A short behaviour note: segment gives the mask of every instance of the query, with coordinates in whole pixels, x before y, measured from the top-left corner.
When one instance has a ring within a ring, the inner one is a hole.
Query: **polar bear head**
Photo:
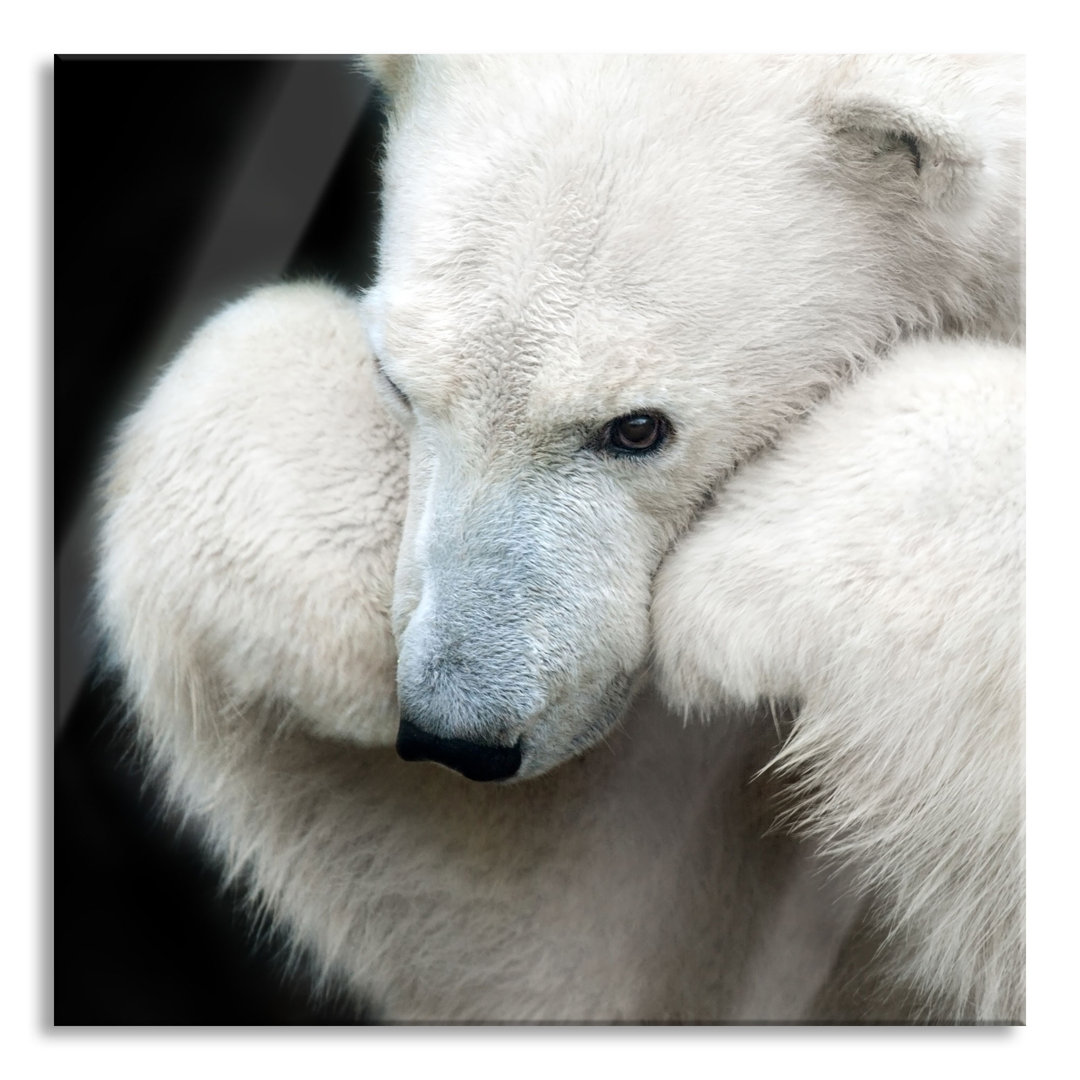
[[[598,741],[617,722],[648,658],[651,585],[662,560],[724,478],[836,385],[906,336],[927,332],[1016,337],[1020,332],[1021,105],[1011,64],[983,59],[624,57],[389,58],[370,62],[390,98],[379,274],[363,305],[387,398],[410,433],[410,501],[396,577],[393,623],[399,649],[400,754],[439,760],[478,780],[535,776]]]

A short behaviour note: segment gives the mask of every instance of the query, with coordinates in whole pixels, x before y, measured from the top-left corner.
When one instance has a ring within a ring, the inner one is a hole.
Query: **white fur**
[[[678,704],[712,711],[729,678],[680,644],[689,624],[712,643],[728,624],[703,622],[715,582],[702,577],[697,606],[667,600],[666,582],[717,522],[703,507],[728,478],[763,476],[757,496],[768,506],[770,445],[836,390],[865,369],[887,371],[905,337],[971,334],[1013,342],[1023,337],[1020,265],[1022,132],[1017,74],[1009,62],[980,58],[401,58],[381,65],[395,98],[386,162],[379,279],[360,307],[315,284],[262,290],[208,323],[122,432],[106,488],[100,590],[102,619],[146,740],[179,803],[201,817],[226,861],[321,960],[400,1019],[836,1019],[874,1016],[864,1003],[838,1016],[832,966],[860,902],[815,876],[811,843],[760,836],[776,809],[754,773],[777,748],[771,724],[733,713],[731,724],[680,731],[648,688],[651,601],[668,685]],[[522,746],[521,786],[478,787],[431,765],[404,765],[391,752],[398,703],[440,735]],[[912,1007],[944,1017],[1012,1018],[1017,1002],[1012,954],[997,979],[982,952],[957,979],[918,961]],[[932,944],[964,899],[945,887],[921,924],[906,889],[923,864],[902,860],[893,878],[855,862],[873,900],[910,912],[904,929]],[[610,418],[645,408],[668,414],[674,435],[657,455],[629,461],[596,451],[596,434]],[[964,443],[963,483],[985,474],[982,442]],[[906,630],[929,634],[943,613],[927,606]],[[748,678],[741,697],[785,696]],[[874,964],[885,997],[906,986]],[[374,358],[409,401],[406,406],[375,371]],[[804,705],[791,753],[811,728]],[[1009,874],[1016,862],[1001,856],[986,871]],[[906,453],[885,442],[880,461]],[[978,486],[961,492],[985,510]],[[931,576],[923,585],[949,611]]]
[[[692,712],[728,700],[755,702],[764,697],[798,704],[793,733],[773,764],[794,781],[790,821],[856,870],[896,940],[892,961],[899,977],[944,1000],[944,1008],[985,1020],[1017,1019],[1023,1012],[1024,903],[1023,832],[1023,418],[1024,370],[1021,350],[979,342],[905,345],[878,370],[826,403],[772,451],[742,468],[667,561],[658,580],[653,611],[662,684],[670,701]]]
[[[999,60],[838,58],[585,57],[422,58],[393,65],[396,100],[387,152],[379,278],[363,303],[371,340],[384,371],[412,403],[401,417],[409,438],[410,502],[398,564],[393,619],[399,649],[398,692],[404,712],[437,736],[522,746],[521,777],[537,775],[604,736],[626,704],[647,651],[650,582],[665,553],[725,475],[846,378],[907,334],[970,330],[1011,339],[1020,337],[1020,103],[1013,66]],[[606,460],[581,448],[606,420],[642,409],[662,410],[674,423],[675,438],[648,463]],[[900,136],[919,148],[917,163]]]
[[[100,612],[144,739],[178,804],[200,821],[232,875],[247,876],[266,910],[289,924],[328,974],[338,975],[389,1019],[428,1021],[704,1021],[737,1015],[781,1020],[810,1009],[852,915],[848,900],[833,908],[831,883],[814,880],[808,851],[780,835],[764,841],[770,805],[752,777],[768,758],[771,733],[742,725],[718,747],[710,731],[685,732],[648,693],[643,696],[605,749],[539,779],[509,788],[475,785],[437,766],[404,764],[389,747],[397,724],[387,608],[402,507],[396,424],[381,407],[354,302],[325,286],[263,288],[205,325],[123,431],[110,473],[102,545]],[[819,905],[822,916],[762,973],[752,957],[771,946],[773,924],[788,908]]]

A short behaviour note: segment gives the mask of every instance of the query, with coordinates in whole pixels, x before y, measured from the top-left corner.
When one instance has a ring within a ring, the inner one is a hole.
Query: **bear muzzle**
[[[503,746],[465,739],[444,737],[430,732],[402,714],[396,741],[397,754],[405,761],[430,760],[448,767],[475,781],[494,781],[510,779],[519,771],[522,757],[520,738],[513,746]]]

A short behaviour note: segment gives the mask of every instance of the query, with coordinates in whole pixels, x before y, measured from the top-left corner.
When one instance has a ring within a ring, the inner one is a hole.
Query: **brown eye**
[[[651,413],[643,413],[624,416],[611,421],[606,430],[608,448],[625,454],[638,454],[654,451],[659,448],[667,434],[668,426],[666,419],[662,415]]]

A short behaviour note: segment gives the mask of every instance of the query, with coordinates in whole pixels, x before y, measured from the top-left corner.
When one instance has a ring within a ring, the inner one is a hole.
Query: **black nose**
[[[452,768],[471,780],[478,781],[504,780],[516,775],[521,763],[520,741],[512,746],[499,746],[465,739],[447,738],[432,734],[403,716],[400,721],[396,744],[398,755],[406,761],[431,760]]]

